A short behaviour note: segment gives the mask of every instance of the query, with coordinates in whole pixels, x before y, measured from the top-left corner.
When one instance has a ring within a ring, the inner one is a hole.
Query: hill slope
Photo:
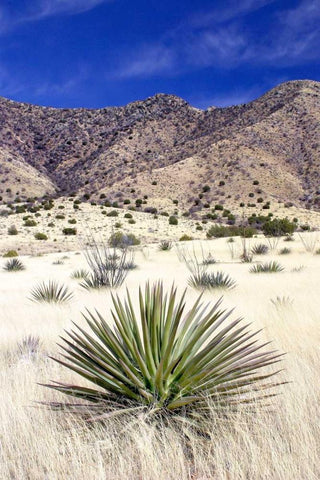
[[[23,104],[0,98],[0,195],[6,200],[44,194],[67,195],[73,192],[80,194],[88,193],[98,198],[102,194],[118,203],[127,198],[132,202],[146,194],[150,205],[163,207],[176,199],[183,209],[198,210],[213,202],[238,205],[242,202],[291,202],[298,206],[320,208],[320,181],[319,177],[320,157],[320,83],[306,80],[289,82],[280,85],[253,102],[243,105],[226,108],[213,108],[203,111],[194,108],[178,97],[162,94],[121,107],[112,107],[95,110],[85,109],[59,109]]]

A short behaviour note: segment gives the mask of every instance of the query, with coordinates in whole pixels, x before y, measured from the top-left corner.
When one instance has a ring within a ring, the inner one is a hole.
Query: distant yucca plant
[[[40,339],[38,336],[28,335],[29,336],[24,336],[21,341],[21,342],[18,343],[18,354],[23,358],[27,358],[32,359],[36,357],[39,352],[41,345]]]
[[[231,289],[235,287],[237,283],[228,275],[223,272],[219,271],[217,272],[202,272],[199,274],[195,273],[190,276],[188,281],[189,285],[195,288],[200,289],[214,289],[218,288],[225,289]]]
[[[209,253],[209,255],[203,259],[203,265],[212,265],[217,263],[216,259],[210,254],[212,253]]]
[[[57,282],[49,280],[48,282],[43,282],[32,289],[30,293],[31,297],[29,299],[35,302],[60,303],[65,303],[69,301],[73,298],[73,293],[69,290],[67,286],[63,285],[59,285]]]
[[[8,259],[3,268],[4,270],[10,272],[26,270],[24,264],[17,258],[13,258],[9,260]]]
[[[291,253],[291,249],[290,249],[286,247],[282,248],[279,252],[280,255],[284,255],[289,254]]]
[[[288,297],[282,296],[283,297],[278,296],[273,299],[270,299],[271,303],[278,309],[290,307],[292,307],[293,303],[293,299],[287,296]]]
[[[251,272],[249,273],[274,273],[283,271],[284,269],[278,262],[274,261],[272,261],[262,264],[257,264],[251,267],[249,271]]]
[[[78,269],[73,272],[72,271],[71,278],[74,279],[84,279],[88,277],[90,275],[88,271],[84,269]]]
[[[172,242],[167,240],[164,240],[160,242],[159,246],[159,250],[166,251],[168,251],[172,249]]]
[[[254,245],[251,249],[251,253],[254,255],[263,255],[267,254],[269,250],[268,246],[262,243],[261,243]]]
[[[280,384],[267,380],[274,374],[269,371],[259,373],[263,368],[279,361],[280,355],[273,351],[265,352],[263,346],[251,339],[258,334],[250,332],[240,319],[229,321],[230,311],[220,310],[221,299],[208,309],[209,305],[203,306],[200,296],[189,311],[185,312],[185,292],[179,300],[174,285],[169,294],[164,294],[163,287],[160,282],[151,287],[147,282],[144,293],[139,289],[139,313],[135,312],[128,290],[125,301],[121,301],[118,296],[112,296],[114,310],[110,313],[114,322],[113,328],[97,311],[83,315],[89,327],[89,332],[77,326],[63,340],[64,359],[52,359],[90,381],[92,387],[56,382],[47,386],[87,403],[50,403],[53,408],[68,408],[72,411],[89,413],[89,420],[102,420],[112,413],[129,413],[143,410],[149,415],[192,417],[200,423],[210,400],[219,408],[255,401],[272,395],[263,391]]]

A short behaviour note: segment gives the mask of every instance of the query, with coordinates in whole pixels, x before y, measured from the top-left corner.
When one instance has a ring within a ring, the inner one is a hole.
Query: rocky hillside
[[[148,204],[158,208],[174,202],[183,208],[193,211],[205,208],[213,202],[232,205],[274,202],[292,203],[298,206],[320,208],[320,83],[311,81],[295,81],[282,84],[251,103],[227,108],[212,107],[205,111],[196,109],[180,98],[170,95],[159,94],[145,100],[132,103],[123,107],[110,107],[96,110],[84,109],[59,109],[23,104],[0,98],[0,194],[4,201],[43,195],[63,196],[74,193],[97,199],[106,198],[119,203],[130,200],[131,204],[141,197],[148,196]]]

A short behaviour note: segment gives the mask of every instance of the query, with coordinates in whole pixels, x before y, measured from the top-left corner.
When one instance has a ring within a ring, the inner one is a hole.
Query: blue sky
[[[93,108],[118,105],[145,98],[159,92],[178,95],[201,109],[211,105],[224,106],[250,101],[281,82],[294,79],[307,79],[320,80],[320,0],[237,0],[179,0],[0,0],[0,95],[14,100],[57,107],[86,107]]]

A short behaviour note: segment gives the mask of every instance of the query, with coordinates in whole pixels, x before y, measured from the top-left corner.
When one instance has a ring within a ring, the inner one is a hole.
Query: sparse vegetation
[[[159,245],[159,250],[166,251],[168,251],[172,249],[172,245],[173,246],[171,241],[166,240],[162,240]]]
[[[218,270],[217,272],[202,272],[199,274],[193,274],[189,277],[188,284],[194,288],[202,290],[209,289],[225,289],[225,290],[234,288],[236,286],[236,282],[227,274]]]

